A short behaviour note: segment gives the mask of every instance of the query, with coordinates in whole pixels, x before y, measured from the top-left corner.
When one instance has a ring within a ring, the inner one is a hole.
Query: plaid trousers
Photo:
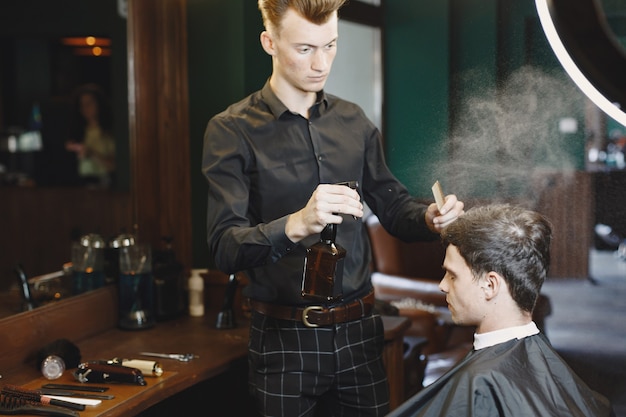
[[[253,311],[250,330],[249,349],[249,386],[258,410],[264,416],[283,417],[310,416],[335,416],[339,417],[360,416],[385,416],[389,411],[389,393],[382,353],[384,338],[384,330],[380,316],[375,313],[359,320],[316,328],[306,327],[302,322],[275,319]]]

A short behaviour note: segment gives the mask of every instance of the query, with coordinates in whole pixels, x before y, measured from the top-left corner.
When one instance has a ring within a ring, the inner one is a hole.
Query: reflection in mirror
[[[110,67],[109,56],[94,55],[93,48],[74,47],[66,44],[67,38],[49,40],[45,38],[5,38],[2,43],[3,62],[10,63],[4,68],[5,79],[2,97],[3,101],[2,129],[0,147],[1,178],[3,185],[30,186],[63,186],[80,184],[80,167],[92,160],[92,155],[107,151],[103,145],[91,146],[88,153],[81,147],[94,139],[88,139],[86,127],[112,133],[110,111],[108,100],[110,88]],[[89,96],[79,91],[87,83],[94,86]],[[97,106],[92,104],[88,109],[87,97],[92,97],[92,103],[97,97]],[[98,43],[111,41],[107,38],[96,38]],[[68,141],[72,142],[74,148],[67,146]],[[84,40],[91,39],[85,35]]]
[[[79,159],[76,153],[67,151],[65,144],[69,139],[84,141],[84,137],[77,138],[73,130],[80,128],[75,94],[79,86],[86,84],[98,85],[107,101],[104,110],[115,109],[107,119],[112,122],[102,127],[118,142],[127,145],[119,147],[122,152],[128,147],[127,97],[125,63],[125,20],[116,15],[114,5],[102,0],[94,2],[95,9],[85,16],[80,13],[81,8],[63,4],[63,10],[59,8],[60,2],[40,0],[21,2],[4,2],[0,7],[0,52],[3,64],[0,73],[0,182],[12,185],[61,186],[78,184]],[[66,6],[74,12],[67,13]],[[98,102],[103,107],[106,102]]]
[[[108,0],[21,0],[20,2],[0,2],[0,143],[0,296],[0,316],[18,312],[24,309],[17,265],[27,279],[58,273],[71,258],[71,243],[84,234],[96,232],[108,239],[131,228],[129,209],[129,156],[126,18],[118,13],[116,2]],[[113,138],[114,144],[104,141],[89,149],[66,147],[66,142],[98,142],[93,129],[74,128],[77,88],[86,84],[97,85],[110,105],[112,122],[100,125],[100,131]],[[115,163],[115,176],[102,181],[93,175],[103,171],[95,165],[95,158],[78,158],[105,152]],[[47,285],[33,287],[33,294],[46,296],[45,303],[64,296],[67,292],[47,291],[56,279],[50,279]],[[90,140],[74,132],[91,132]]]

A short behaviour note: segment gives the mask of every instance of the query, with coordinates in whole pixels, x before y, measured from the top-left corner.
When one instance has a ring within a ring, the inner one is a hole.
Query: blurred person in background
[[[549,268],[552,227],[549,221],[539,213],[516,206],[504,204],[493,204],[470,209],[440,233],[446,250],[443,267],[445,274],[439,285],[446,298],[454,324],[476,326],[473,348],[469,354],[453,368],[391,413],[389,417],[455,417],[478,416],[490,417],[545,416],[598,417],[616,416],[607,398],[589,388],[557,353],[532,319],[532,313]]]
[[[66,143],[66,150],[76,153],[78,160],[78,173],[81,184],[106,187],[110,186],[114,179],[115,163],[115,142],[112,132],[112,114],[110,106],[104,91],[98,86],[94,84],[87,84],[78,88],[75,97],[75,114],[70,134],[70,138]]]

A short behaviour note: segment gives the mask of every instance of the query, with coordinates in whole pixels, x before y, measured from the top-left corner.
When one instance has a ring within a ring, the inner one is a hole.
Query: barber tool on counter
[[[231,329],[236,327],[234,309],[233,310],[234,301],[238,284],[238,280],[236,274],[230,274],[226,289],[222,307],[217,317],[216,324],[216,329]]]
[[[120,365],[140,370],[144,376],[160,377],[163,373],[163,369],[160,363],[155,361],[144,360],[138,359],[126,359],[114,358],[105,362],[109,364]]]
[[[79,413],[75,411],[52,405],[42,405],[33,402],[21,397],[17,397],[0,393],[0,415],[23,415],[27,414],[60,417],[79,417]]]
[[[37,358],[36,363],[37,367],[45,378],[52,380],[61,377],[65,370],[77,367],[80,362],[81,356],[79,348],[67,339],[58,339],[42,347],[37,353]]]
[[[45,395],[60,397],[71,397],[85,399],[103,400],[110,400],[115,398],[114,395],[89,392],[84,392],[84,387],[68,384],[44,384],[38,391]],[[86,404],[87,405],[98,405],[94,403]],[[107,391],[108,387],[101,387]]]
[[[66,370],[65,361],[60,357],[56,355],[47,355],[41,362],[41,367],[40,367],[42,375],[47,379],[52,380],[60,378]]]
[[[1,394],[6,397],[11,397],[42,405],[63,407],[68,409],[81,411],[85,409],[85,404],[79,404],[75,402],[62,400],[44,395],[36,390],[32,390],[13,385],[6,385],[1,389]]]
[[[138,354],[145,356],[149,356],[162,358],[169,359],[177,360],[181,362],[188,362],[195,358],[198,358],[198,356],[194,354],[188,353],[182,353],[184,354],[176,353],[165,353],[145,352],[141,352]]]
[[[74,374],[75,379],[82,383],[124,383],[143,386],[147,385],[142,372],[138,369],[116,364],[110,364],[105,361],[94,361],[90,362],[80,363]]]
[[[104,386],[87,385],[79,384],[81,385],[73,384],[45,383],[47,384],[42,385],[42,389],[68,390],[85,392],[88,393],[102,393],[108,391],[110,387]]]

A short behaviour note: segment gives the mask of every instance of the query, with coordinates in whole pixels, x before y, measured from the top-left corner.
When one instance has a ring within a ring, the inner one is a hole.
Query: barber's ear
[[[503,278],[497,273],[493,271],[486,273],[482,278],[481,289],[482,287],[486,299],[489,300],[496,296],[499,292],[504,284]]]
[[[260,41],[263,48],[268,55],[273,56],[275,53],[274,47],[274,43],[272,37],[268,31],[263,31],[260,35]]]

